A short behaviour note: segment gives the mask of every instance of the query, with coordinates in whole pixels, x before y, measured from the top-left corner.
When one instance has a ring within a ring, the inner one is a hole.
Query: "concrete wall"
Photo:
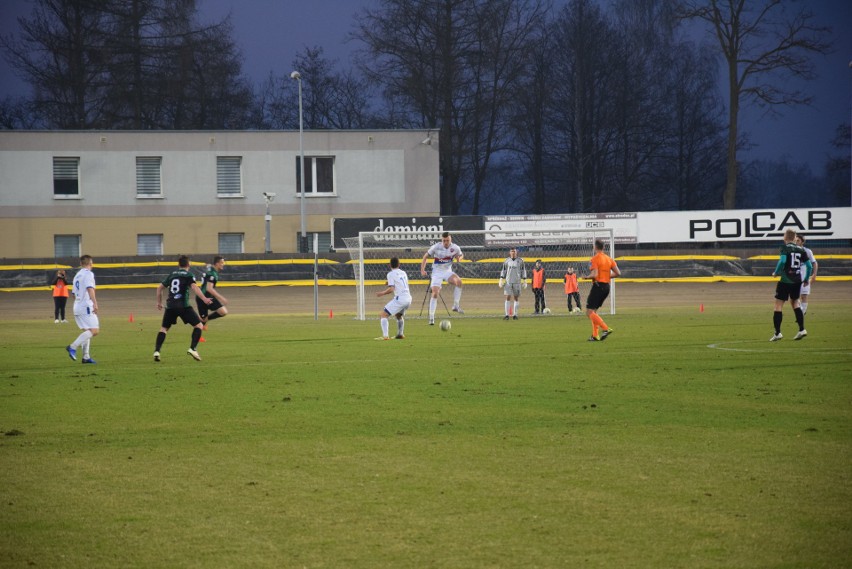
[[[54,235],[81,235],[81,252],[99,256],[136,255],[136,234],[163,234],[163,255],[217,253],[218,233],[244,233],[245,254],[265,252],[265,191],[277,194],[270,207],[273,252],[295,252],[301,221],[296,164],[300,153],[298,131],[231,132],[0,131],[0,217],[4,238],[0,242],[0,258],[48,258],[54,255]],[[437,140],[431,145],[422,144],[428,131],[309,131],[304,133],[304,156],[334,156],[335,195],[305,195],[306,228],[308,232],[330,232],[332,217],[399,216],[439,215],[439,178]],[[216,156],[241,156],[242,195],[222,198],[216,194]],[[53,157],[79,157],[79,196],[71,197],[53,195]],[[136,196],[136,157],[161,156],[161,196],[154,198]]]

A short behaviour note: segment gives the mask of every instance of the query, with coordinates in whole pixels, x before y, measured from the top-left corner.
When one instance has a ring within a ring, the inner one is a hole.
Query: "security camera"
[[[266,198],[271,200],[271,199],[275,198],[277,194],[276,193],[268,192],[263,192],[263,196]]]
[[[431,136],[428,136],[427,138],[422,141],[421,142],[422,145],[430,145],[432,144],[432,140]]]
[[[291,79],[297,80],[301,79],[301,75],[300,72],[296,71],[292,71],[290,75]]]

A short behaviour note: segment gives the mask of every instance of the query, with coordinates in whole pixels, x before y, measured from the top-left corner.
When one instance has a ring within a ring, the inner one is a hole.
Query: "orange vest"
[[[564,290],[566,294],[570,294],[578,292],[577,275],[574,273],[566,273],[564,278],[565,284]]]
[[[53,297],[69,297],[68,287],[65,282],[66,281],[59,279],[56,283],[53,288]]]
[[[533,269],[532,274],[533,275],[532,284],[533,288],[540,289],[544,287],[544,269],[542,268],[540,269]]]

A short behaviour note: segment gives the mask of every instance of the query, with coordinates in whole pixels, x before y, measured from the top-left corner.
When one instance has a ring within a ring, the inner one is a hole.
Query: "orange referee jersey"
[[[597,269],[597,275],[594,280],[601,283],[609,283],[611,279],[611,271],[613,267],[617,268],[616,262],[610,257],[603,252],[599,252],[591,258],[590,265],[592,270]]]

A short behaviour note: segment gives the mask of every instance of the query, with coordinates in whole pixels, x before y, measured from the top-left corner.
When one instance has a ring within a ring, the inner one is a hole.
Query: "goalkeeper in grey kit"
[[[504,262],[502,267],[498,286],[503,289],[505,297],[504,312],[504,320],[513,319],[517,321],[518,317],[519,297],[522,289],[527,287],[526,281],[527,277],[524,260],[517,257],[517,249],[513,247],[509,251],[509,256]]]

